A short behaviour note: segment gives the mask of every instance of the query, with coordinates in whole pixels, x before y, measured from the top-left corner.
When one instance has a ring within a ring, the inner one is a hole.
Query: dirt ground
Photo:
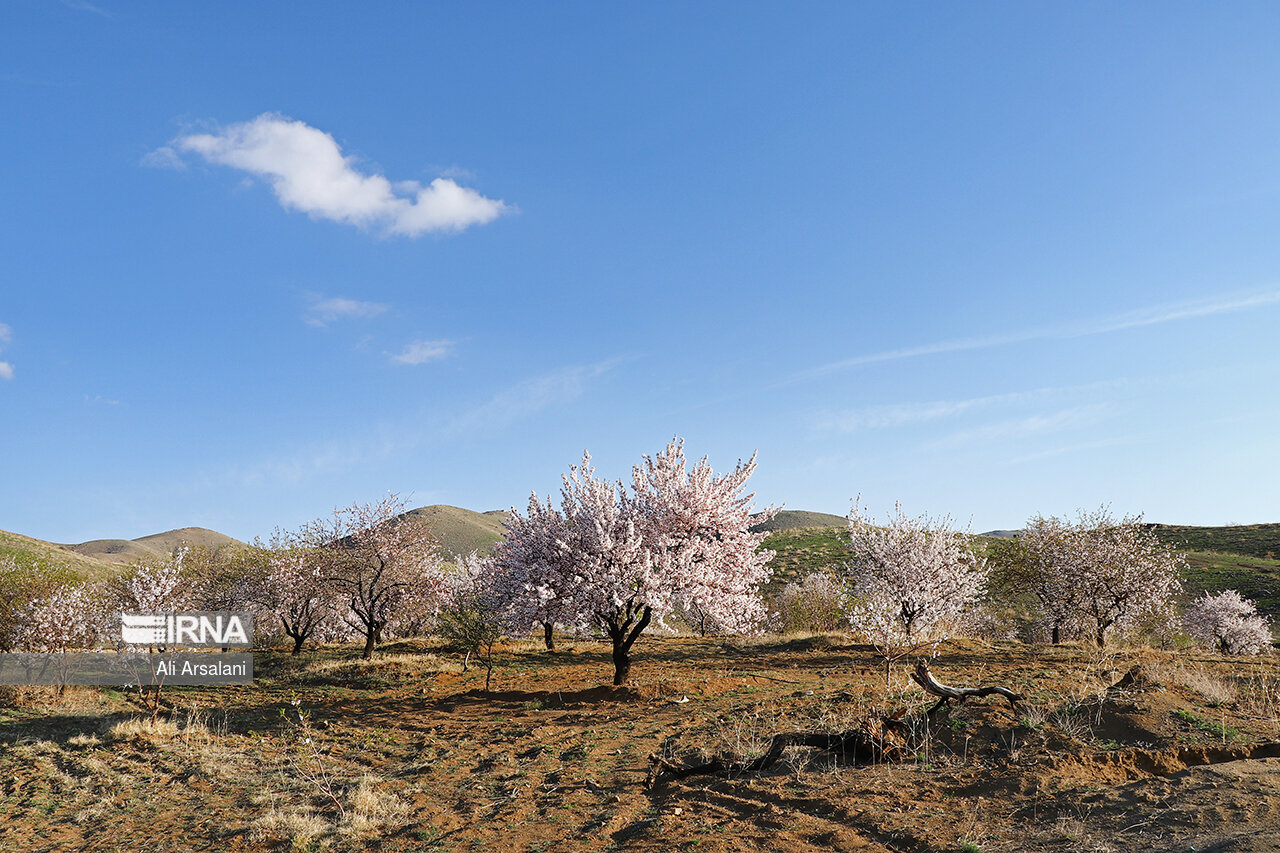
[[[367,664],[348,646],[305,652],[300,658],[260,651],[254,687],[168,689],[165,710],[151,726],[132,695],[88,689],[12,691],[0,714],[0,850],[207,851],[271,850],[730,851],[1267,851],[1280,849],[1280,668],[1275,659],[1227,658],[1197,652],[960,642],[941,645],[930,666],[939,680],[959,686],[1004,685],[1027,696],[1017,709],[994,695],[924,715],[932,701],[897,664],[888,682],[874,651],[837,636],[743,641],[649,637],[640,640],[630,686],[611,689],[607,649],[602,643],[562,641],[555,655],[523,641],[501,650],[491,692],[485,693],[483,670],[461,671],[460,660],[436,643],[394,643]],[[718,755],[760,756],[775,732],[847,732],[905,708],[907,750],[901,762],[855,767],[819,750],[790,748],[776,765],[756,774],[650,777],[652,754],[679,766]]]

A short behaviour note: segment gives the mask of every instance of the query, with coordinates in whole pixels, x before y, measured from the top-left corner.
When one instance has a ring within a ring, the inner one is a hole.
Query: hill
[[[1182,550],[1191,551],[1227,553],[1274,560],[1280,557],[1280,523],[1234,525],[1214,527],[1156,524],[1151,525],[1161,540]]]
[[[92,540],[84,543],[53,546],[112,565],[123,565],[142,559],[164,556],[179,546],[186,545],[194,547],[220,547],[228,545],[244,545],[238,540],[213,530],[196,527],[185,527],[137,538],[132,540],[112,539]]]
[[[111,563],[94,557],[73,552],[59,545],[19,534],[0,530],[0,560],[12,559],[19,567],[47,567],[64,569],[77,576],[89,579],[97,579],[113,573],[114,568]]]
[[[754,526],[750,529],[755,532],[771,532],[810,528],[843,528],[848,526],[848,520],[844,517],[827,513],[795,510],[781,510],[770,520]]]
[[[432,505],[407,511],[405,515],[423,519],[446,555],[465,554],[475,550],[483,555],[491,552],[504,536],[504,524],[509,514],[504,510],[479,512],[449,505]]]
[[[75,544],[58,544],[11,532],[0,530],[0,559],[10,558],[20,566],[41,566],[66,570],[84,579],[99,579],[116,573],[120,567],[141,559],[163,556],[179,545],[219,547],[244,543],[216,531],[195,527],[187,527],[130,540],[118,539],[104,539]]]

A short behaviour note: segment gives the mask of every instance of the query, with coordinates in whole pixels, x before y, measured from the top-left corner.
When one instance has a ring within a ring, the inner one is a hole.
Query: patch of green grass
[[[1151,526],[1162,542],[1184,551],[1208,552],[1241,555],[1273,560],[1280,558],[1280,523],[1205,527],[1155,524]]]
[[[774,531],[761,544],[761,549],[773,550],[777,553],[770,564],[773,570],[773,578],[769,586],[771,592],[781,588],[787,582],[801,580],[813,572],[828,571],[833,567],[848,560],[848,533],[845,527],[812,527]]]
[[[1184,586],[1189,597],[1197,597],[1205,592],[1217,593],[1227,589],[1234,589],[1257,604],[1259,611],[1269,614],[1280,614],[1280,560],[1226,553],[1201,551],[1185,553],[1188,567],[1183,576]]]
[[[1210,735],[1216,739],[1225,741],[1238,739],[1240,734],[1232,727],[1220,722],[1213,722],[1191,712],[1181,709],[1175,709],[1170,712],[1174,717],[1187,723],[1197,730]]]

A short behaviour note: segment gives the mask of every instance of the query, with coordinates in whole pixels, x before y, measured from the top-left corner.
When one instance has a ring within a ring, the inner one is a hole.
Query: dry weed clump
[[[410,812],[409,805],[396,794],[378,788],[379,780],[367,773],[347,796],[348,800],[343,821],[337,827],[341,835],[353,838],[361,838],[401,827],[407,822]]]
[[[303,851],[314,849],[317,842],[331,830],[331,824],[320,816],[316,815],[307,807],[300,807],[290,810],[283,810],[273,805],[268,811],[254,820],[249,826],[249,837],[251,842],[259,844],[266,843],[287,843],[290,850]]]
[[[462,673],[462,664],[458,661],[444,659],[432,653],[398,653],[381,655],[368,660],[358,659],[334,659],[315,661],[307,664],[302,671],[303,681],[349,682],[372,677],[386,679],[408,679],[436,673]]]
[[[1217,676],[1201,664],[1177,664],[1164,670],[1169,680],[1199,695],[1212,707],[1231,704],[1238,699],[1237,687],[1229,681]]]
[[[114,741],[130,740],[155,745],[171,742],[180,736],[180,727],[171,719],[134,717],[114,723],[107,731],[108,739]]]
[[[72,685],[63,687],[49,686],[0,686],[0,705],[45,714],[80,715],[101,714],[110,711],[110,704],[100,690],[91,687]]]

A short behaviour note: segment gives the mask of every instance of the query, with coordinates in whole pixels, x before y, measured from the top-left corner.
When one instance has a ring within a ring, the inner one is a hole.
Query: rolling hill
[[[422,518],[438,542],[441,550],[447,556],[466,554],[473,550],[483,555],[491,552],[504,536],[504,523],[509,516],[506,510],[479,512],[449,505],[432,505],[407,511],[404,515]]]

